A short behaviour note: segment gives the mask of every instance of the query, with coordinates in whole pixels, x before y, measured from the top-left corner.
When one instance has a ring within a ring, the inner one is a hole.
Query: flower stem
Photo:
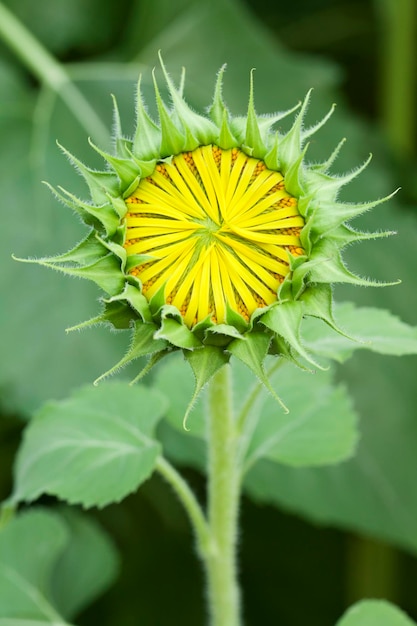
[[[377,4],[380,14],[382,29],[381,90],[382,122],[387,138],[398,155],[409,156],[413,154],[415,126],[417,56],[416,51],[417,21],[416,0],[384,0]]]
[[[240,626],[240,595],[237,579],[236,554],[237,540],[237,529],[240,487],[239,469],[237,461],[237,435],[232,410],[230,374],[230,367],[226,364],[214,376],[209,387],[209,405],[208,440],[209,444],[208,491],[208,517],[213,543],[213,550],[206,559],[210,621],[211,626]]]
[[[187,513],[196,534],[198,550],[203,560],[210,551],[211,539],[208,525],[203,512],[192,491],[187,483],[178,471],[164,458],[160,456],[157,460],[156,469],[165,479],[171,486],[177,495]]]
[[[59,95],[82,126],[99,143],[108,145],[110,138],[108,130],[89,103],[71,80],[65,69],[13,14],[0,2],[0,38],[11,48],[24,64],[42,83],[50,88]]]

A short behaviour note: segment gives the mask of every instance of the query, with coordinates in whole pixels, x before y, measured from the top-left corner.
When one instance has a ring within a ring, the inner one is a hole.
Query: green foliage
[[[66,620],[108,586],[115,576],[117,559],[112,545],[104,534],[93,523],[74,511],[61,515],[40,509],[33,509],[12,520],[0,533],[0,625],[5,626],[66,625]],[[84,565],[81,569],[78,559],[82,553]],[[62,591],[65,587],[65,599]]]
[[[87,387],[78,391],[68,400],[57,403],[49,403],[34,416],[26,431],[24,441],[17,458],[15,477],[15,491],[12,497],[14,502],[33,501],[43,493],[55,495],[72,503],[79,503],[86,507],[101,506],[120,500],[133,491],[153,472],[160,449],[159,443],[154,439],[154,429],[165,408],[164,398],[154,391],[139,387],[133,388],[121,383],[111,383],[97,388]]]
[[[116,576],[118,568],[118,556],[115,548],[101,528],[93,519],[81,514],[76,510],[62,507],[58,509],[59,519],[66,528],[70,538],[65,545],[56,563],[51,584],[51,594],[60,613],[68,619],[71,619],[87,606],[111,584]]]
[[[264,458],[295,467],[316,466],[338,463],[353,455],[358,438],[357,425],[357,417],[344,385],[334,386],[330,372],[318,372],[310,375],[289,365],[278,370],[272,377],[272,384],[285,395],[285,400],[289,408],[289,414],[285,415],[278,410],[273,398],[266,397],[264,403],[260,408],[260,417],[252,431],[245,436],[251,441],[246,454],[245,467],[250,468],[259,460]]]
[[[285,365],[273,375],[273,387],[291,410],[285,417],[275,400],[260,389],[244,423],[247,439],[241,450],[247,463],[246,492],[257,501],[271,503],[319,523],[371,534],[416,553],[417,496],[412,478],[417,472],[415,448],[417,439],[415,369],[416,331],[398,320],[397,315],[414,325],[417,306],[415,280],[416,218],[401,205],[403,192],[394,201],[353,223],[362,230],[399,230],[397,237],[348,250],[345,256],[353,270],[381,280],[402,278],[402,285],[385,290],[336,288],[336,298],[355,301],[362,306],[338,305],[335,318],[345,332],[364,341],[354,345],[313,319],[303,322],[302,336],[321,357],[322,366],[329,358],[344,362],[356,350],[357,355],[334,372],[305,373]],[[228,66],[224,97],[232,109],[246,112],[248,72],[255,65],[256,112],[268,111],[276,103],[285,109],[315,86],[307,125],[320,118],[333,100],[340,104],[335,117],[310,148],[312,161],[319,161],[345,136],[349,136],[335,171],[348,170],[373,150],[375,162],[350,186],[349,200],[384,196],[396,187],[392,165],[376,131],[353,116],[341,97],[339,69],[322,57],[292,54],[266,32],[241,2],[185,0],[175,3],[159,0],[136,3],[127,20],[119,5],[102,7],[97,0],[66,2],[65,13],[54,1],[35,5],[13,0],[25,20],[50,48],[68,58],[75,47],[79,56],[112,41],[116,47],[101,61],[75,63],[69,68],[77,84],[108,127],[111,123],[109,92],[116,93],[123,118],[133,119],[132,95],[139,68],[145,72],[142,88],[148,102],[151,85],[150,70],[156,63],[157,50],[161,48],[178,83],[180,66],[187,65],[187,97],[196,108],[209,105],[214,73],[227,60]],[[8,411],[27,415],[51,397],[66,398],[74,387],[93,380],[119,358],[128,341],[121,332],[109,336],[107,329],[65,335],[63,329],[95,314],[96,288],[11,261],[12,252],[20,256],[52,254],[86,235],[80,225],[38,182],[44,178],[85,198],[88,193],[54,145],[56,138],[93,167],[102,167],[101,159],[89,150],[81,124],[54,93],[29,86],[21,70],[6,57],[0,64],[0,184],[3,210],[7,213],[0,230],[0,282],[1,404]],[[144,406],[145,396],[154,398],[149,415],[166,415],[157,432],[165,451],[176,461],[202,467],[205,453],[204,390],[188,419],[189,433],[183,433],[182,422],[194,386],[187,364],[172,360],[158,370],[155,386],[169,390],[169,407],[154,391],[107,385],[96,390],[76,392],[70,399],[44,406],[30,424],[18,461],[16,498],[31,500],[44,491],[88,505],[118,500],[133,490],[153,470],[159,447],[154,435],[155,420],[143,420],[130,406]],[[76,613],[109,583],[114,573],[115,557],[104,536],[78,515],[34,511],[19,516],[0,532],[0,626],[64,625]],[[407,626],[414,623],[394,607],[380,602],[364,602],[349,610],[336,626]],[[236,410],[241,412],[254,376],[238,362],[234,364]],[[130,397],[123,414],[113,406],[105,390],[112,388]],[[323,29],[309,28],[311,15],[291,32],[326,35]],[[131,456],[110,456],[112,451],[133,449],[141,455],[133,467]],[[95,438],[99,448],[78,447],[88,434]],[[403,361],[369,354],[368,349],[387,355],[410,354]],[[321,403],[321,414],[308,405],[316,393]],[[356,413],[361,414],[359,446],[352,458],[357,439]],[[111,150],[106,138],[94,138],[102,149]],[[116,21],[124,36],[116,38],[113,26]],[[133,121],[122,130],[127,136],[133,132]],[[280,19],[285,20],[296,11],[295,4]],[[58,452],[50,447],[58,441],[65,446]],[[339,465],[314,467],[346,459]],[[270,435],[282,438],[271,446]],[[77,461],[76,472],[65,472]],[[354,410],[345,389],[354,397]],[[84,568],[76,568],[81,554]],[[376,308],[392,309],[394,316]],[[91,459],[104,465],[89,466]],[[302,387],[308,397],[296,392]]]
[[[340,461],[352,455],[357,441],[357,417],[343,386],[333,387],[330,371],[310,374],[287,363],[274,371],[273,359],[270,363],[273,372],[270,376],[271,386],[284,397],[290,413],[285,413],[273,397],[262,388],[244,366],[232,359],[232,378],[237,411],[236,420],[242,424],[241,461],[245,472],[260,459],[267,458],[293,466],[323,465]],[[170,399],[167,415],[168,422],[181,433],[183,426],[183,418],[192,389],[188,368],[182,358],[175,355],[159,368],[154,384],[158,390],[165,392]],[[192,438],[183,433],[184,462],[193,456],[192,448],[196,437],[206,437],[205,411],[205,396],[199,400],[187,423]]]
[[[350,303],[344,303],[337,306],[335,315],[337,323],[349,336],[357,340],[357,344],[353,345],[349,338],[333,333],[329,327],[311,318],[306,321],[303,327],[304,337],[309,347],[317,353],[324,357],[342,362],[346,361],[358,348],[367,349],[380,354],[399,356],[417,354],[417,328],[406,324],[398,318],[385,310],[373,308],[358,308]]]

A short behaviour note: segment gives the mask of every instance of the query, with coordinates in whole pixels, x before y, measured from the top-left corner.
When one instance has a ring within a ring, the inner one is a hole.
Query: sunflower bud
[[[344,282],[360,285],[376,285],[351,273],[342,262],[341,250],[353,241],[384,236],[391,233],[357,233],[346,222],[388,199],[384,198],[363,204],[348,204],[338,201],[338,191],[364,169],[370,160],[344,177],[328,173],[343,141],[325,163],[311,165],[306,162],[307,139],[325,123],[333,110],[314,127],[304,128],[303,122],[311,93],[294,109],[269,116],[258,116],[255,111],[252,73],[247,117],[233,117],[222,98],[223,67],[218,74],[213,102],[206,117],[193,111],[170,78],[161,59],[164,80],[171,96],[171,109],[163,102],[155,77],[154,83],[159,123],[149,117],[138,85],[135,136],[131,139],[124,138],[116,109],[116,154],[109,154],[91,144],[110,166],[105,172],[93,171],[64,149],[65,153],[85,179],[92,195],[89,203],[62,189],[53,190],[60,199],[75,210],[91,229],[86,238],[69,253],[35,262],[96,282],[107,294],[101,314],[76,328],[104,322],[133,331],[129,352],[107,375],[138,357],[149,356],[147,370],[160,358],[172,350],[182,350],[196,375],[197,391],[233,355],[247,364],[268,387],[262,364],[268,354],[285,357],[303,365],[306,361],[320,367],[302,343],[300,329],[304,316],[319,317],[340,333],[333,318],[331,283]],[[299,109],[288,133],[273,132],[274,124]]]

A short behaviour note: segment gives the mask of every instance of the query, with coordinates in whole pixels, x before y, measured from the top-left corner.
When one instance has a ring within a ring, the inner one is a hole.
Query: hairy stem
[[[193,493],[188,484],[177,470],[164,458],[160,456],[157,460],[156,469],[172,487],[185,509],[195,532],[197,540],[197,545],[200,556],[204,559],[210,551],[211,539],[208,525],[203,512]]]
[[[230,365],[225,365],[214,375],[209,388],[209,417],[208,430],[209,452],[208,515],[213,544],[213,551],[206,560],[208,584],[208,595],[211,626],[240,626],[240,595],[237,579],[236,557],[238,513],[240,489],[240,474],[237,459],[237,435],[232,410],[230,372]]]
[[[42,83],[50,88],[59,95],[84,129],[99,143],[108,145],[110,137],[106,127],[89,103],[71,80],[65,69],[12,13],[0,2],[0,36],[6,44],[10,47],[23,63]]]
[[[384,0],[376,4],[380,14],[382,34],[381,66],[380,70],[381,82],[381,114],[383,127],[386,135],[394,151],[400,156],[411,156],[415,147],[414,143],[416,126],[415,120],[417,76],[417,13],[415,0]]]

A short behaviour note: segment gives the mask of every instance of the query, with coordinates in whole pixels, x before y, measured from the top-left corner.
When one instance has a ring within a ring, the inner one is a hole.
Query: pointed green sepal
[[[275,133],[273,141],[272,146],[269,151],[264,157],[264,161],[267,167],[271,170],[278,171],[280,166],[279,159],[279,144],[280,140],[279,133]]]
[[[294,122],[291,128],[286,135],[283,136],[280,143],[280,161],[283,175],[285,174],[294,162],[297,161],[301,153],[302,147],[302,130],[303,122],[308,106],[312,90],[310,89],[305,98],[302,104],[300,111],[296,117]]]
[[[264,115],[257,116],[258,125],[263,136],[267,134],[278,121],[280,121],[300,108],[302,102],[298,102],[295,106],[289,109],[284,111],[280,111],[272,114]]]
[[[183,152],[192,152],[203,143],[195,136],[191,130],[187,125],[183,124],[184,128],[184,137],[185,135],[184,141]]]
[[[161,314],[162,309],[165,304],[165,285],[164,283],[150,299],[149,304],[150,310],[154,318],[159,318]]]
[[[331,285],[322,284],[320,285],[315,285],[311,288],[306,290],[302,295],[300,299],[305,305],[305,310],[308,315],[322,320],[336,332],[342,336],[354,342],[364,343],[361,340],[349,335],[338,326],[335,320],[333,310],[333,295]]]
[[[109,201],[117,215],[118,215],[120,219],[124,218],[127,212],[127,208],[126,204],[120,196],[116,197],[110,194],[107,194],[108,201]]]
[[[397,231],[386,231],[366,232],[356,231],[351,225],[343,224],[341,226],[331,232],[331,237],[332,241],[337,242],[340,247],[343,247],[352,243],[363,241],[368,241],[376,239],[389,237],[397,234]]]
[[[265,332],[252,332],[246,334],[243,339],[237,339],[231,342],[227,349],[230,353],[244,363],[257,377],[267,390],[276,400],[286,413],[290,412],[281,399],[276,393],[271,384],[264,370],[263,362],[268,353],[271,340],[271,336]]]
[[[183,418],[183,425],[185,430],[187,430],[187,423],[189,415],[196,401],[202,390],[216,372],[224,365],[228,362],[230,357],[221,348],[213,346],[205,346],[204,348],[185,352],[184,355],[191,367],[193,371],[195,379],[195,386],[194,391]]]
[[[251,70],[250,77],[250,89],[248,109],[246,123],[244,146],[245,151],[250,150],[250,155],[255,158],[263,159],[267,151],[266,147],[263,141],[257,119],[254,103],[254,89],[253,74],[254,70]]]
[[[136,110],[136,128],[133,143],[133,154],[140,159],[148,160],[155,159],[159,156],[159,150],[161,138],[161,133],[158,127],[149,116],[144,105],[141,89],[141,83],[142,77],[140,74],[137,87]]]
[[[181,70],[180,85],[179,83],[178,92],[181,97],[185,96],[184,95],[185,84],[186,72],[186,68],[183,66]]]
[[[136,316],[128,304],[120,301],[107,301],[101,314],[90,319],[73,326],[66,329],[67,333],[77,330],[82,330],[94,326],[104,324],[109,324],[114,328],[118,330],[126,330],[130,328],[132,323]]]
[[[135,181],[139,182],[140,176],[140,171],[138,166],[131,159],[115,157],[97,147],[89,138],[89,142],[92,148],[106,160],[116,173],[121,183],[122,191],[130,190],[130,189]]]
[[[122,301],[126,301],[130,306],[141,318],[143,322],[152,322],[152,317],[147,299],[138,289],[138,288],[128,283],[127,282],[122,293],[116,295],[107,301],[109,303]]]
[[[121,121],[117,100],[113,93],[111,95],[113,103],[113,133],[112,133],[115,152],[117,157],[122,158],[129,158],[132,147],[132,141],[128,139],[123,136]]]
[[[229,303],[226,303],[226,323],[231,326],[237,329],[242,334],[246,333],[249,329],[250,325],[238,312],[234,310],[230,307]]]
[[[311,218],[311,232],[315,234],[316,239],[321,238],[345,222],[355,218],[369,210],[391,199],[398,191],[398,189],[386,196],[373,201],[358,204],[346,203],[339,203],[335,202],[327,203],[323,202]]]
[[[219,137],[217,142],[220,148],[227,150],[237,146],[238,142],[234,135],[233,135],[229,121],[229,115],[227,111],[228,110],[224,110],[223,117],[220,129]]]
[[[113,105],[113,137],[117,140],[123,137],[122,127],[121,123],[121,119],[118,105],[117,100],[114,94],[111,94],[112,101]]]
[[[335,199],[338,193],[342,187],[349,183],[362,173],[367,167],[372,159],[372,154],[370,154],[368,158],[359,166],[347,174],[338,176],[331,176],[328,174],[320,171],[314,170],[309,174],[309,193],[313,193],[322,194],[329,199]]]
[[[311,256],[311,260],[295,271],[306,272],[307,270],[310,282],[324,283],[348,283],[360,286],[368,286],[377,287],[392,286],[400,283],[400,280],[389,282],[382,282],[374,281],[360,277],[354,274],[347,269],[342,259],[340,251],[337,247],[330,239],[320,242],[320,245],[315,247]]]
[[[207,345],[226,346],[230,343],[231,339],[238,338],[243,338],[243,336],[234,326],[227,324],[212,324],[205,332],[204,344]]]
[[[337,105],[334,102],[328,113],[318,122],[314,125],[306,129],[301,129],[301,139],[302,143],[308,138],[315,134],[318,130],[324,126],[333,114]]]
[[[91,264],[80,267],[72,267],[59,264],[51,260],[21,259],[17,259],[25,262],[34,263],[54,269],[69,276],[78,277],[90,280],[95,283],[110,295],[118,294],[123,287],[125,278],[121,272],[120,263],[112,254],[108,254]]]
[[[150,357],[147,363],[132,381],[130,381],[129,386],[136,384],[150,372],[153,368],[162,358],[168,354],[169,350],[167,349],[162,351],[157,352]]]
[[[95,380],[94,383],[96,385],[102,380],[113,374],[132,361],[140,357],[156,353],[166,349],[168,343],[162,339],[156,339],[155,335],[157,328],[154,324],[144,323],[138,320],[135,324],[131,344],[126,354],[118,363]]]
[[[198,114],[191,109],[175,87],[167,71],[160,52],[159,53],[159,59],[172,102],[175,113],[182,124],[186,135],[184,150],[193,150],[200,145],[207,145],[212,143],[217,137],[218,132],[216,127],[209,119]]]
[[[301,256],[295,257],[289,252],[290,265],[292,273],[291,286],[292,299],[297,300],[301,295],[304,291],[306,286],[307,274],[303,269],[307,264],[307,256]]]
[[[284,280],[279,287],[277,294],[279,303],[283,303],[289,300],[293,300],[292,293],[292,278],[290,272],[284,279]]]
[[[115,152],[117,157],[123,158],[127,158],[127,159],[131,158],[133,144],[131,140],[124,137],[119,137],[121,138],[117,138],[115,145]]]
[[[128,255],[127,257],[125,269],[126,273],[130,272],[132,269],[155,259],[155,257],[151,255],[139,254],[134,254],[132,255]]]
[[[228,118],[228,110],[223,100],[222,93],[223,81],[223,77],[226,67],[225,63],[220,69],[217,75],[216,81],[213,101],[211,106],[208,110],[208,113],[211,118],[218,127],[221,127],[224,117],[224,113],[226,113]]]
[[[312,372],[311,368],[307,367],[301,360],[297,359],[297,355],[295,351],[291,349],[291,346],[286,342],[284,338],[278,335],[274,334],[272,338],[269,350],[269,355],[274,356],[278,356],[293,364],[298,368],[306,372],[311,374]]]
[[[75,263],[79,265],[83,265],[94,262],[108,254],[106,249],[97,238],[94,229],[85,238],[72,249],[65,253],[51,257],[42,257],[38,259],[24,259],[13,256],[14,259],[21,262],[34,263],[42,263],[46,262],[50,264]]]
[[[140,175],[141,178],[145,178],[151,175],[155,170],[157,163],[157,159],[148,160],[146,161],[138,158],[130,151],[128,151],[129,156],[135,162],[139,169]]]
[[[97,233],[96,237],[103,245],[106,248],[111,252],[119,259],[122,272],[125,273],[126,269],[127,257],[127,253],[125,248],[118,243],[109,239],[105,239],[101,238]]]
[[[89,168],[73,155],[57,141],[57,144],[60,149],[67,157],[76,170],[82,175],[89,189],[91,196],[93,202],[98,205],[106,203],[107,199],[107,194],[118,195],[120,191],[119,182],[116,175],[110,172],[104,172],[93,170]]]
[[[80,199],[60,186],[58,187],[59,191],[47,182],[43,183],[51,190],[54,195],[66,205],[77,212],[87,225],[97,226],[102,225],[107,235],[111,236],[115,233],[120,221],[112,206],[107,203],[100,206],[96,206],[85,202]]]
[[[296,197],[303,195],[304,191],[303,170],[303,162],[304,158],[310,144],[306,144],[299,156],[294,162],[287,170],[285,177],[285,188],[288,192]]]
[[[321,163],[311,165],[310,168],[311,170],[326,173],[337,158],[342,148],[346,141],[346,138],[342,138],[342,140],[338,144],[327,160]]]
[[[300,330],[301,324],[305,310],[304,303],[297,301],[293,302],[289,302],[271,307],[260,320],[262,324],[285,339],[292,348],[309,363],[320,369],[325,369],[314,360],[303,345],[300,336]]]
[[[155,334],[155,338],[162,339],[179,348],[187,350],[191,350],[202,347],[202,344],[186,325],[182,322],[167,316],[163,312],[160,327]]]
[[[153,78],[155,94],[159,117],[161,133],[161,140],[159,149],[159,153],[161,158],[179,154],[183,151],[185,140],[184,134],[180,131],[168,113],[162,100],[156,80],[154,71],[153,73]]]

